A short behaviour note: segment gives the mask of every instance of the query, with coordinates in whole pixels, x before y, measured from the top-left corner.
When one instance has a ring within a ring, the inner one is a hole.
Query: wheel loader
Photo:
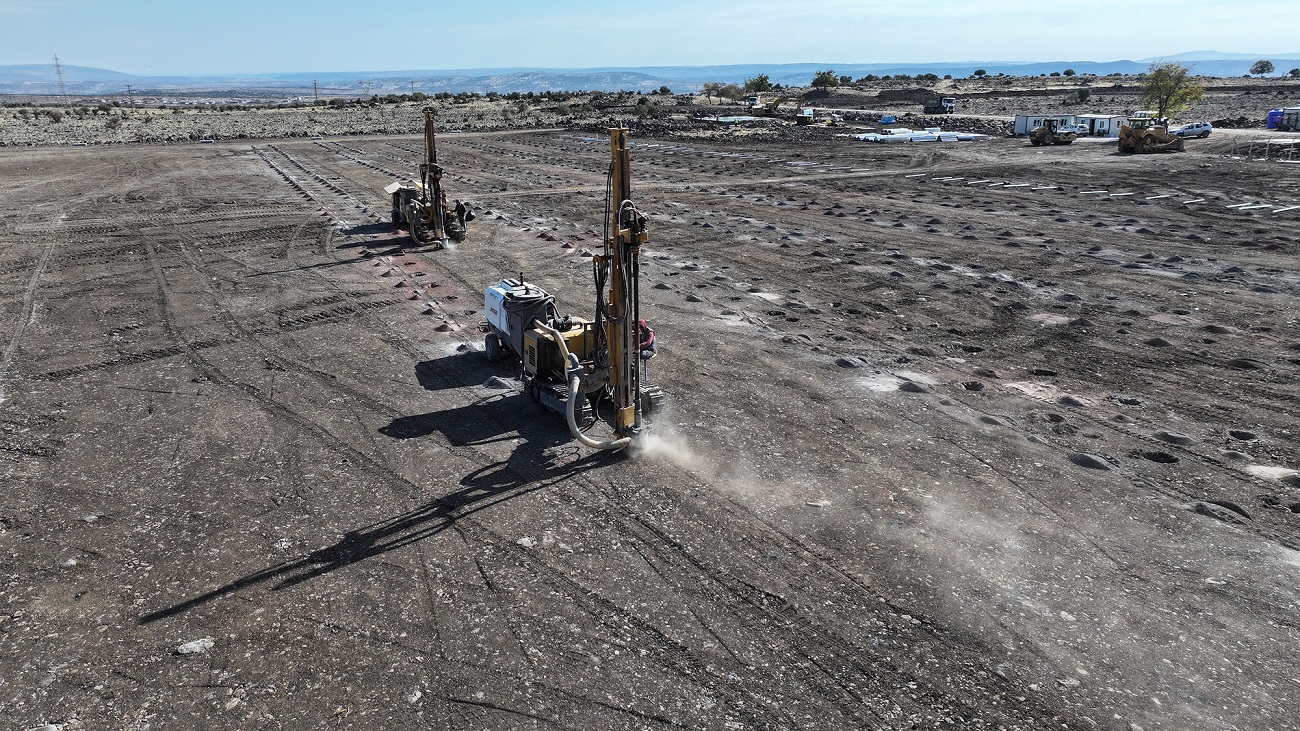
[[[1127,124],[1120,126],[1118,141],[1119,151],[1130,153],[1149,153],[1167,151],[1184,151],[1184,138],[1169,134],[1167,120],[1156,116],[1154,112],[1139,112],[1130,117]]]
[[[424,114],[425,161],[419,166],[419,180],[412,182],[394,182],[383,189],[391,196],[391,221],[395,227],[406,228],[412,240],[419,245],[433,245],[441,249],[448,240],[461,241],[466,237],[466,223],[473,220],[475,216],[468,204],[457,200],[454,206],[448,204],[445,190],[442,186],[443,168],[437,163],[436,140],[433,108],[425,108]]]
[[[1068,145],[1074,142],[1078,136],[1074,126],[1066,123],[1059,119],[1049,117],[1043,120],[1043,125],[1030,130],[1029,139],[1032,145],[1037,146],[1050,144],[1055,145]]]

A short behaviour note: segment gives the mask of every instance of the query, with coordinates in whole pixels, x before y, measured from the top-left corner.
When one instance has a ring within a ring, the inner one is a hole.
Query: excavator
[[[391,221],[395,227],[406,228],[412,240],[418,245],[433,245],[437,248],[443,248],[448,240],[461,241],[466,237],[466,223],[473,220],[475,216],[467,204],[457,200],[455,206],[448,205],[445,191],[442,186],[443,169],[437,162],[436,140],[433,108],[425,108],[424,115],[425,160],[419,167],[419,180],[412,182],[395,182],[385,187],[384,191],[392,197]]]
[[[752,114],[756,116],[777,118],[793,122],[801,112],[803,101],[803,96],[782,96],[766,102],[762,101],[760,97],[750,97],[749,105]],[[782,110],[781,106],[787,104],[796,105],[794,110]]]
[[[1127,123],[1119,128],[1118,144],[1120,152],[1141,153],[1148,153],[1166,151],[1185,151],[1184,138],[1169,134],[1167,121],[1158,117],[1156,112],[1150,111],[1136,112],[1130,116]]]
[[[662,390],[646,382],[641,361],[642,327],[639,298],[639,249],[648,239],[645,217],[632,200],[627,128],[609,129],[612,159],[608,175],[603,252],[592,257],[596,302],[592,319],[559,314],[552,295],[523,277],[503,279],[485,289],[485,354],[490,361],[512,354],[521,360],[523,390],[549,409],[564,415],[573,437],[587,447],[600,450],[619,450],[629,446],[644,426],[643,418],[663,403]],[[601,440],[588,435],[584,430],[607,413],[615,437]]]

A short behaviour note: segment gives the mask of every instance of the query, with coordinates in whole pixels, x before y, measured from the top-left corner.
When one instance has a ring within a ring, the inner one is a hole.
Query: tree
[[[1061,73],[1067,77],[1071,77],[1076,75],[1076,71],[1071,68],[1067,68]]]
[[[1300,68],[1292,68],[1288,73],[1289,76],[1293,78],[1300,78]]]
[[[734,101],[740,99],[744,94],[740,86],[733,84],[725,84],[718,91],[718,96]]]
[[[744,91],[748,93],[756,93],[769,92],[774,89],[767,74],[760,74],[747,80],[744,85]]]
[[[1270,60],[1263,59],[1254,63],[1250,68],[1250,74],[1262,76],[1273,73],[1275,69],[1274,65]]]
[[[660,95],[667,96],[672,95],[671,89],[666,85],[661,85],[657,93]]]
[[[980,78],[984,77],[988,72],[984,69],[978,69],[973,72],[972,76]]]
[[[719,82],[707,82],[701,85],[701,91],[706,95],[706,99],[710,99],[713,97],[720,97],[720,92],[724,85]]]
[[[810,84],[815,88],[824,89],[828,87],[837,87],[840,83],[839,78],[832,69],[823,70],[817,71]]]
[[[1158,62],[1152,64],[1143,78],[1139,91],[1139,102],[1145,106],[1156,109],[1158,117],[1165,118],[1170,114],[1184,109],[1190,104],[1202,99],[1204,95],[1204,88],[1192,78],[1187,67],[1171,62]]]

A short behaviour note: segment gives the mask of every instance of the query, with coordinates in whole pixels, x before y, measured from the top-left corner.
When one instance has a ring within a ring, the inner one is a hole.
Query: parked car
[[[1197,137],[1204,138],[1209,136],[1213,130],[1211,123],[1207,122],[1195,122],[1175,127],[1169,130],[1169,134],[1180,137]]]

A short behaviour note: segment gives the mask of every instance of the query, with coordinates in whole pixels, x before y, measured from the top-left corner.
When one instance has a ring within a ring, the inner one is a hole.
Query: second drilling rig
[[[435,245],[440,249],[448,240],[461,241],[466,237],[466,224],[474,219],[474,214],[468,205],[460,200],[449,206],[442,182],[444,170],[438,163],[433,108],[425,108],[424,115],[425,160],[419,167],[419,179],[412,182],[394,182],[383,189],[392,197],[391,218],[393,225],[407,230],[412,240],[421,245]]]

